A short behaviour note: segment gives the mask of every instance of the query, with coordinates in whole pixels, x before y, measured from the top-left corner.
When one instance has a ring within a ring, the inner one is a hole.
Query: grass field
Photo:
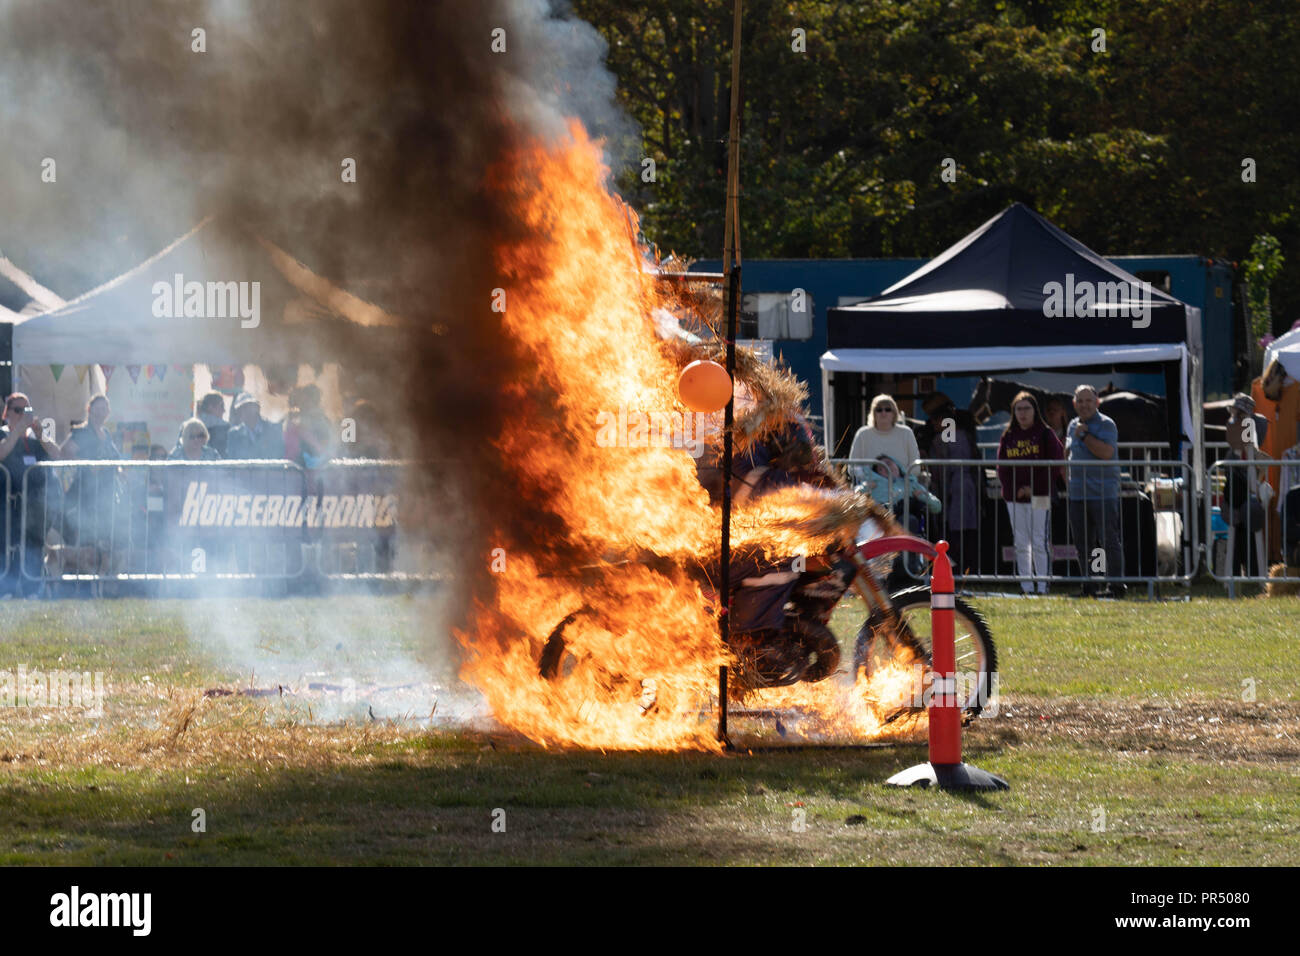
[[[966,759],[1011,781],[1012,791],[968,796],[882,787],[890,774],[925,759],[924,741],[869,748],[775,747],[725,755],[552,752],[502,732],[370,718],[364,698],[328,723],[276,697],[202,697],[204,688],[256,685],[259,677],[231,663],[254,654],[270,663],[339,661],[382,682],[385,662],[401,657],[446,681],[448,666],[420,646],[429,613],[418,598],[332,598],[302,600],[9,602],[0,605],[0,669],[104,671],[108,688],[105,715],[97,720],[67,709],[0,706],[0,862],[11,864],[507,863],[1230,864],[1300,864],[1300,601],[1204,598],[1178,603],[979,599],[999,643],[1003,698],[998,716],[977,721],[964,735]],[[835,623],[846,638],[858,624],[845,609]],[[202,809],[207,832],[194,831],[195,809]]]

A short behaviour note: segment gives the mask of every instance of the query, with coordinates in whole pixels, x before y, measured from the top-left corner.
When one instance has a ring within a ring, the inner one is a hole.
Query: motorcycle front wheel
[[[881,609],[875,610],[858,632],[854,650],[854,674],[865,668],[868,678],[881,666],[898,659],[905,667],[919,661],[927,671],[922,687],[928,687],[932,640],[931,623],[931,592],[927,586],[916,586],[894,594],[889,597],[901,623],[899,628],[892,627]],[[974,718],[993,700],[997,684],[997,655],[990,629],[979,612],[958,597],[955,601],[954,644],[958,692],[963,713]],[[914,701],[899,711],[920,710],[920,701]]]

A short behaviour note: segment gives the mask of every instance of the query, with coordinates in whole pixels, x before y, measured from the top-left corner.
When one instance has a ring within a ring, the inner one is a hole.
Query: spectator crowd
[[[1062,499],[1065,521],[1055,540],[1072,542],[1077,578],[1083,581],[1075,596],[1123,597],[1127,590],[1121,498],[1120,436],[1115,421],[1101,411],[1098,390],[1081,383],[1073,392],[1073,417],[1068,416],[1063,400],[1049,397],[1044,408],[1029,390],[1017,393],[1006,410],[1012,414],[998,442],[995,470],[1000,498],[1010,528],[1014,569],[1025,594],[1046,594],[1053,571],[1051,516],[1054,498]],[[921,404],[929,422],[914,429],[908,425],[891,395],[878,395],[871,401],[867,424],[856,432],[850,449],[850,470],[860,489],[901,516],[907,512],[910,531],[948,539],[955,572],[981,572],[979,518],[984,498],[985,468],[968,463],[982,459],[970,413],[957,408],[947,396],[935,391]],[[1279,493],[1267,482],[1264,468],[1242,466],[1223,469],[1221,516],[1232,532],[1227,571],[1256,576],[1268,571],[1263,538],[1269,505]],[[1287,560],[1300,560],[1300,439],[1281,458],[1298,463],[1280,468],[1283,551]],[[1254,400],[1238,393],[1228,413],[1226,462],[1260,459]],[[930,471],[911,467],[925,449]]]
[[[52,439],[26,394],[17,391],[6,398],[0,427],[0,482],[8,478],[9,559],[0,591],[1,598],[38,590],[43,545],[52,526],[50,515],[59,515],[56,537],[71,542],[102,542],[112,537],[117,508],[113,507],[123,493],[122,469],[75,468],[69,483],[50,471],[38,469],[25,483],[28,471],[37,463],[51,461],[121,461],[125,458],[107,424],[112,411],[106,395],[96,393],[87,404],[83,421],[75,422],[61,446]],[[352,403],[346,441],[339,423],[332,421],[321,407],[321,390],[313,384],[291,389],[288,414],[281,423],[264,419],[258,399],[244,391],[233,397],[227,419],[225,395],[211,391],[197,403],[194,416],[181,423],[175,445],[170,450],[159,444],[131,448],[133,458],[156,461],[287,460],[310,470],[320,468],[334,458],[387,458],[389,449],[371,405],[363,399]],[[161,488],[157,478],[139,475],[150,493]],[[19,553],[27,554],[26,576],[20,566]],[[25,533],[27,548],[18,549],[19,537]]]

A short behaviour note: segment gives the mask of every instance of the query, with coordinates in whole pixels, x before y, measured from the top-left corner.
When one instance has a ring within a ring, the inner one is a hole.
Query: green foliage
[[[1155,0],[1141,4],[1071,0],[870,0],[854,3],[745,0],[743,29],[742,250],[746,256],[927,256],[935,253],[1013,201],[1024,201],[1091,246],[1109,254],[1193,252],[1242,260],[1262,221],[1287,249],[1300,241],[1300,181],[1288,171],[1300,141],[1291,117],[1300,115],[1300,84],[1285,82],[1300,35],[1300,21],[1282,0],[1252,4],[1248,15],[1228,0]],[[642,129],[644,154],[657,160],[658,182],[641,183],[638,167],[618,171],[622,191],[642,212],[645,235],[663,247],[696,256],[716,256],[722,245],[732,0],[661,0],[633,6],[614,0],[574,0],[575,10],[605,34],[622,104]],[[1300,280],[1282,274],[1273,293],[1282,309],[1300,310]],[[1241,181],[1244,158],[1257,161],[1257,182]],[[957,167],[954,183],[940,177],[946,157]],[[793,50],[794,29],[805,31],[806,53]]]
[[[1271,311],[1269,287],[1281,270],[1284,261],[1278,240],[1272,235],[1266,233],[1256,236],[1251,246],[1250,255],[1244,264],[1244,272],[1247,283],[1247,296],[1254,335],[1263,336],[1271,327]]]

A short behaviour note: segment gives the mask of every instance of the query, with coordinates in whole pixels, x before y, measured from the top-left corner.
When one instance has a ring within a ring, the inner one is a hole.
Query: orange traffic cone
[[[961,761],[961,714],[958,700],[954,640],[955,595],[947,541],[937,543],[931,581],[932,647],[932,682],[929,715],[929,762],[914,766],[891,777],[885,783],[895,786],[937,786],[944,789],[975,790],[1009,789],[1009,784],[1004,780]]]

